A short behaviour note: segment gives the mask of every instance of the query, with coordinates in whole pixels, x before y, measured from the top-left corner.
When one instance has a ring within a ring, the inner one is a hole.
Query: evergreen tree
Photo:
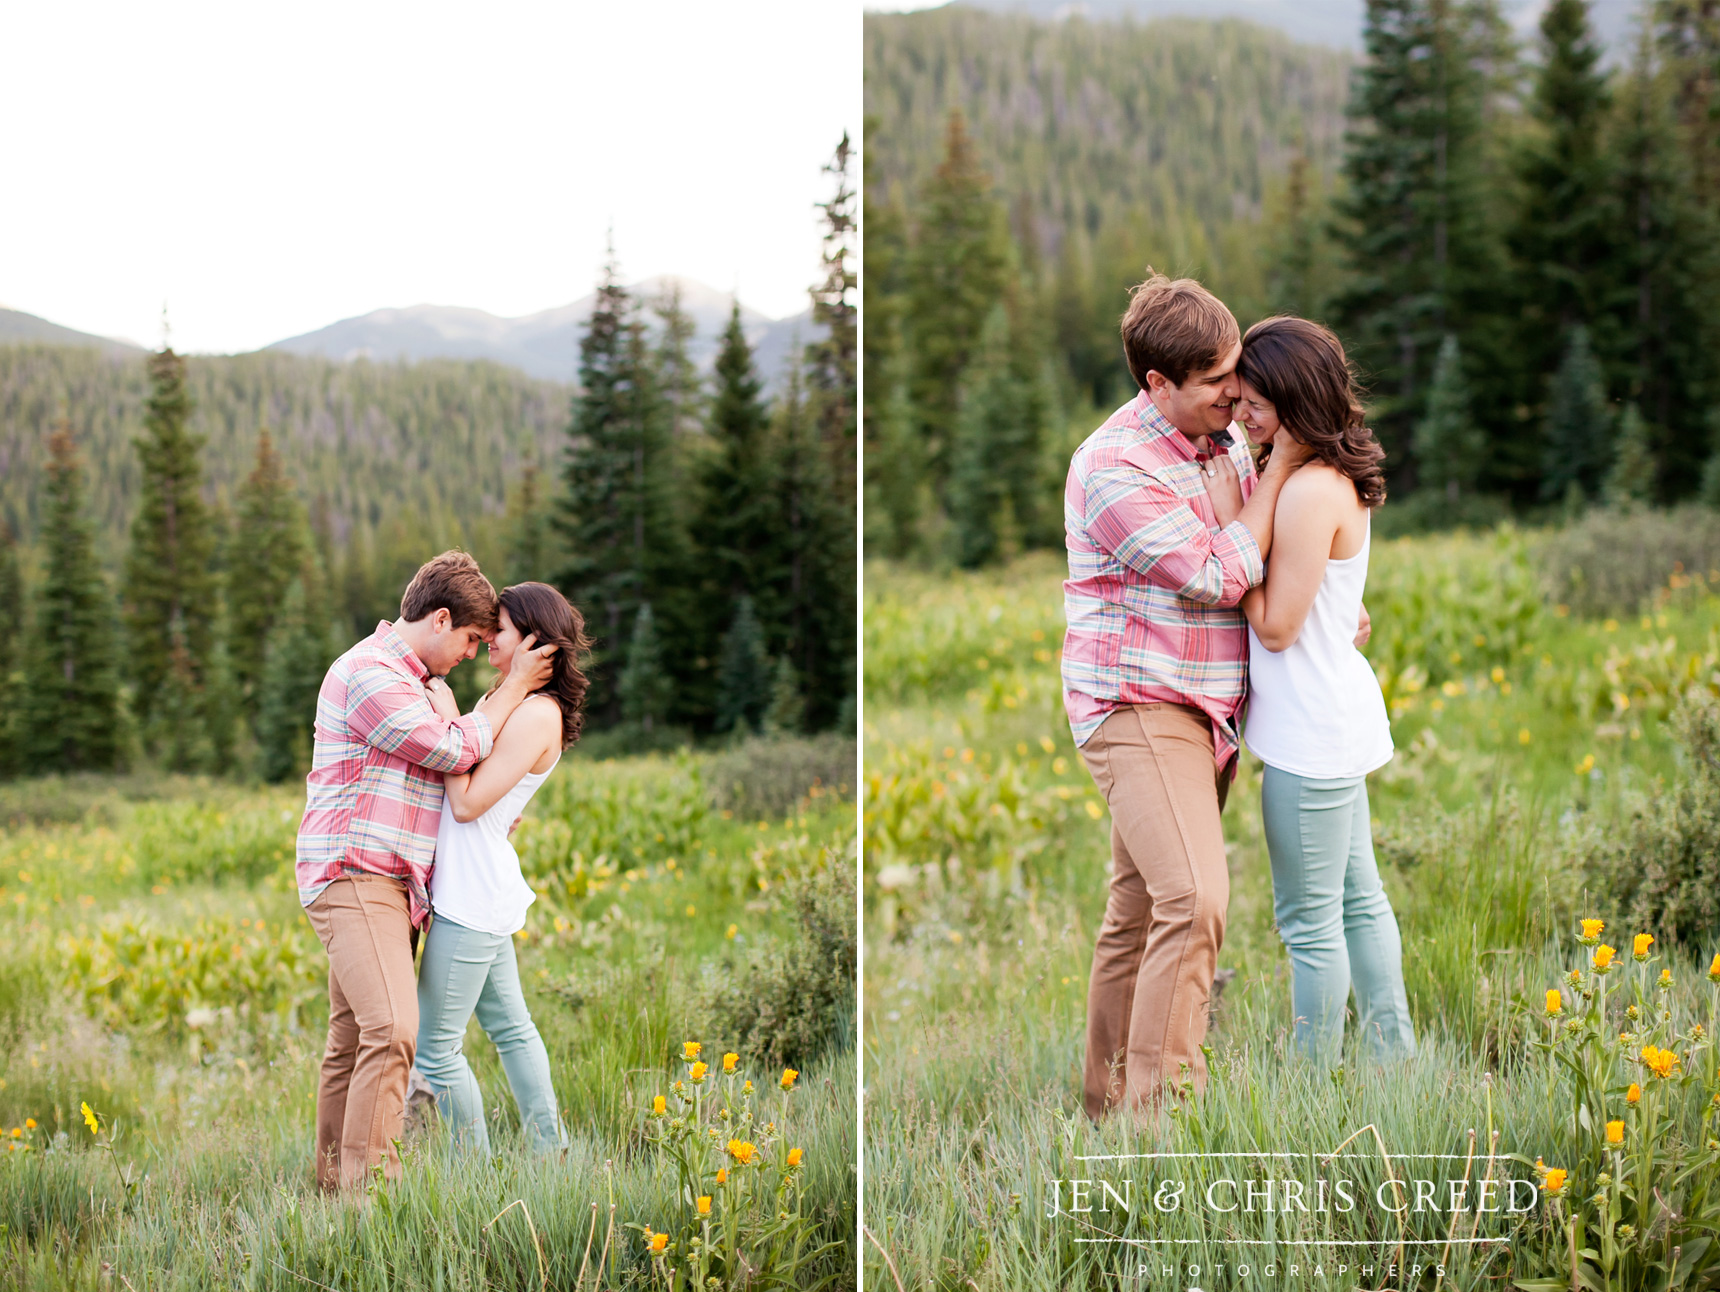
[[[1374,376],[1374,421],[1389,455],[1399,455],[1424,414],[1430,372],[1446,333],[1457,334],[1466,353],[1485,364],[1501,346],[1477,332],[1485,316],[1476,305],[1497,296],[1501,256],[1492,238],[1485,126],[1502,28],[1494,0],[1368,0],[1364,36],[1367,59],[1354,78],[1345,161],[1346,194],[1338,210],[1351,281],[1336,304],[1353,357]]]
[[[288,585],[298,576],[306,560],[309,544],[306,518],[292,480],[287,474],[267,426],[260,433],[254,470],[237,491],[238,522],[227,565],[227,602],[232,628],[230,655],[233,679],[250,713],[255,716],[264,651],[277,616],[281,613]]]
[[[626,659],[627,639],[641,602],[651,600],[665,621],[664,639],[671,647],[670,669],[679,676],[691,667],[692,642],[680,588],[688,575],[684,524],[674,486],[673,440],[664,405],[655,387],[652,358],[645,330],[610,255],[581,344],[580,393],[576,396],[570,446],[556,527],[569,555],[557,582],[582,611],[597,641],[590,709],[612,723],[620,718],[617,664]]]
[[[799,679],[791,662],[786,655],[778,658],[772,674],[770,701],[761,719],[761,731],[767,735],[795,735],[803,729],[804,706]]]
[[[679,280],[670,279],[664,290],[651,305],[659,324],[654,354],[655,380],[673,436],[678,440],[697,433],[701,428],[701,415],[704,397],[703,380],[689,353],[689,346],[696,334],[696,324],[682,306],[682,289]]]
[[[258,713],[256,723],[259,774],[272,783],[282,781],[308,767],[318,694],[327,669],[334,659],[327,632],[321,630],[309,606],[303,577],[294,577],[283,592],[267,638],[258,689]]]
[[[1035,530],[1043,489],[1038,467],[1046,404],[1021,352],[1026,347],[1012,337],[1007,313],[1001,304],[994,308],[965,378],[954,440],[948,511],[954,525],[958,562],[970,568],[1009,556],[1020,547],[1025,533]]]
[[[1653,447],[1647,427],[1636,404],[1628,403],[1620,420],[1616,457],[1604,483],[1604,496],[1610,506],[1627,507],[1651,504],[1654,500],[1657,470]]]
[[[866,273],[860,288],[868,323],[861,337],[865,382],[861,397],[867,551],[899,558],[907,554],[917,538],[919,501],[924,479],[907,391],[909,368],[903,339],[907,258],[906,213],[899,199],[880,200],[881,184],[876,174],[877,147],[868,147],[863,154]],[[877,119],[866,118],[867,139],[875,141]]]
[[[1286,313],[1312,319],[1322,318],[1337,284],[1338,268],[1328,234],[1330,214],[1325,196],[1320,187],[1320,174],[1301,146],[1290,160],[1282,202],[1271,223],[1273,232],[1268,251],[1268,309],[1273,313]]]
[[[990,195],[990,178],[982,168],[960,109],[951,111],[946,130],[944,159],[921,193],[907,275],[907,353],[910,359],[910,395],[934,488],[940,495],[948,474],[962,375],[979,340],[986,319],[999,299],[1009,272],[1010,247],[1003,209]]]
[[[1591,351],[1587,330],[1580,325],[1571,329],[1565,354],[1552,379],[1548,398],[1541,494],[1544,499],[1562,498],[1575,488],[1591,498],[1597,492],[1612,455],[1612,416],[1607,400],[1602,372]]]
[[[774,675],[761,627],[751,597],[742,596],[736,599],[734,616],[723,638],[718,680],[716,730],[720,732],[736,731],[742,734],[757,728],[770,701]]]
[[[0,778],[17,775],[23,766],[19,743],[22,737],[20,710],[24,694],[24,677],[19,647],[30,639],[29,620],[16,535],[9,523],[0,519],[0,611],[14,630],[0,648]]]
[[[535,582],[550,582],[557,573],[553,549],[554,535],[551,512],[542,481],[542,470],[534,458],[528,457],[507,503],[507,545],[504,569],[506,583]]]
[[[45,554],[44,576],[36,595],[34,625],[26,660],[25,714],[21,743],[24,765],[36,772],[112,769],[122,750],[120,691],[116,654],[118,640],[112,599],[96,558],[92,524],[85,511],[82,468],[68,422],[63,418],[50,437],[42,537]]]
[[[832,719],[843,694],[854,686],[856,583],[853,555],[853,511],[833,488],[827,447],[818,421],[819,401],[803,399],[799,371],[790,369],[787,385],[778,399],[770,428],[765,490],[773,506],[766,517],[769,531],[754,582],[772,614],[765,624],[767,648],[783,655],[807,697],[803,719],[820,728]]]
[[[639,606],[628,647],[627,662],[618,681],[623,719],[649,733],[667,717],[673,698],[674,681],[665,670],[662,644],[658,635],[650,603]]]
[[[703,464],[701,513],[697,528],[704,551],[703,560],[716,591],[711,603],[727,607],[736,596],[757,594],[755,575],[772,542],[772,517],[781,504],[771,493],[768,435],[769,412],[762,398],[762,384],[754,368],[752,352],[744,336],[737,303],[732,309],[715,362],[715,388],[706,419],[710,450]],[[775,607],[768,608],[766,618],[772,618]]]
[[[186,424],[191,406],[185,385],[185,361],[168,348],[149,359],[151,390],[146,406],[143,434],[134,441],[142,466],[140,500],[126,560],[126,613],[130,670],[135,684],[136,712],[145,737],[170,769],[203,769],[215,765],[226,714],[209,711],[205,699],[220,607],[218,583],[213,571],[214,542],[209,513],[202,496],[201,439],[189,433]]]
[[[1456,337],[1447,333],[1441,345],[1427,399],[1427,411],[1415,429],[1413,444],[1421,486],[1443,491],[1454,501],[1463,493],[1472,491],[1481,468],[1486,442],[1472,415],[1469,389],[1464,376],[1460,348]]]
[[[1600,65],[1604,50],[1590,26],[1588,0],[1552,0],[1540,20],[1541,59],[1528,109],[1536,129],[1527,136],[1516,163],[1522,199],[1509,242],[1518,267],[1521,325],[1514,345],[1527,385],[1541,382],[1559,363],[1558,341],[1574,325],[1589,327],[1603,353],[1615,348],[1608,311],[1617,288],[1620,265],[1616,234],[1622,213],[1617,209],[1612,159],[1602,146],[1610,102],[1607,78]]]
[[[812,290],[812,321],[824,329],[824,337],[806,348],[807,379],[816,411],[820,435],[829,456],[835,499],[852,514],[856,480],[857,308],[852,299],[858,276],[849,261],[855,230],[854,194],[849,178],[851,147],[845,131],[830,162],[823,169],[835,179],[835,192],[828,202],[818,204],[826,224],[821,257],[825,278]]]

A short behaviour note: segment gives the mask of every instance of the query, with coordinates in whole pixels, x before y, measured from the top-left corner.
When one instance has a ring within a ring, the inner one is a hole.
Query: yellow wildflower
[[[666,1098],[661,1095],[656,1095],[653,1100],[653,1115],[658,1116],[663,1116],[666,1112]]]
[[[803,1151],[801,1147],[795,1147],[790,1150],[787,1156],[787,1165],[791,1168],[798,1167],[802,1161]]]
[[[37,1128],[37,1122],[32,1118],[26,1118],[25,1127],[28,1130],[33,1130]]]
[[[1581,920],[1582,930],[1581,941],[1586,945],[1593,945],[1598,939],[1605,926],[1605,921],[1598,919],[1585,919]]]
[[[1563,1190],[1569,1173],[1563,1168],[1549,1168],[1546,1173],[1543,1184],[1544,1191],[1551,1195],[1557,1195]]]
[[[708,1071],[708,1065],[701,1061],[693,1063],[689,1070],[689,1077],[696,1083],[702,1081]]]
[[[1633,937],[1633,956],[1636,960],[1641,961],[1646,959],[1648,951],[1654,940],[1652,934],[1640,933]]]
[[[731,923],[728,927],[726,933],[726,938],[734,941],[738,934],[738,924]]]
[[[1624,1133],[1624,1124],[1622,1120],[1611,1120],[1606,1123],[1605,1131],[1607,1143],[1611,1145],[1619,1145],[1623,1143]]]
[[[686,1041],[683,1047],[685,1060],[692,1060],[697,1058],[701,1052],[702,1047],[700,1043],[695,1041]]]
[[[1562,1012],[1562,998],[1559,989],[1549,989],[1546,993],[1546,1001],[1545,1008],[1548,1016],[1556,1016]]]
[[[707,1216],[711,1214],[712,1197],[708,1195],[704,1195],[697,1198],[696,1203],[698,1214],[703,1216]]]
[[[743,1085],[743,1093],[752,1093],[753,1087],[752,1082],[748,1078]]]
[[[721,1185],[726,1184],[728,1175],[726,1167],[718,1169],[716,1176],[716,1184]]]
[[[666,1233],[653,1233],[647,1229],[648,1245],[649,1250],[653,1253],[660,1253],[664,1251],[668,1241]]]
[[[1672,974],[1670,968],[1663,968],[1659,977],[1658,984],[1662,989],[1672,987]]]
[[[94,1113],[87,1102],[81,1102],[81,1112],[84,1120],[93,1135],[99,1134],[99,1123]]]
[[[785,1068],[780,1083],[782,1089],[786,1091],[791,1090],[799,1074],[797,1070],[790,1068]]]
[[[1640,1102],[1641,1096],[1641,1088],[1638,1083],[1632,1082],[1629,1087],[1626,1094],[1626,1099],[1628,1105],[1635,1106]]]
[[[1596,970],[1603,973],[1609,969],[1613,963],[1616,955],[1616,950],[1610,946],[1603,944],[1596,948],[1593,957],[1593,965]]]
[[[1708,971],[1708,975],[1712,981],[1720,982],[1720,953],[1716,953]]]
[[[738,1054],[730,1052],[726,1053],[722,1056],[723,1070],[726,1074],[731,1074],[736,1070],[736,1066],[738,1062]]]
[[[1641,1060],[1655,1075],[1664,1079],[1670,1077],[1672,1070],[1679,1065],[1679,1058],[1675,1052],[1650,1045],[1643,1048],[1640,1054]]]
[[[11,1137],[15,1139],[22,1137],[23,1131],[22,1127],[14,1127],[10,1132]]]
[[[733,1159],[742,1165],[750,1164],[756,1152],[756,1147],[753,1143],[737,1139],[731,1139],[728,1143],[727,1148],[730,1155]]]

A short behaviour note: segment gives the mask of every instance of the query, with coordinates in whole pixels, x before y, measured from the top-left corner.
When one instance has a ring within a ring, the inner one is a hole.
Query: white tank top
[[[526,911],[537,895],[523,878],[519,857],[508,836],[509,827],[559,763],[559,754],[549,770],[541,774],[529,772],[490,809],[469,824],[456,821],[450,802],[444,797],[429,888],[433,913],[480,932],[510,936],[524,927]]]
[[[1372,524],[1360,551],[1350,558],[1330,560],[1298,640],[1279,653],[1266,650],[1251,627],[1248,632],[1250,652],[1249,700],[1244,737],[1247,748],[1267,766],[1312,779],[1347,779],[1364,775],[1388,763],[1394,752],[1382,691],[1364,655],[1353,645],[1363,597]]]

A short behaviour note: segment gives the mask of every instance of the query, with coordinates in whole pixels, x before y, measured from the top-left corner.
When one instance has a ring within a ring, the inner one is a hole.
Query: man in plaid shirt
[[[1156,1104],[1165,1085],[1187,1080],[1204,1089],[1207,1068],[1200,1050],[1230,893],[1220,815],[1239,744],[1237,714],[1245,696],[1248,647],[1240,598],[1263,579],[1277,497],[1287,475],[1308,456],[1304,445],[1275,446],[1264,475],[1257,478],[1243,438],[1230,439],[1241,331],[1227,308],[1196,282],[1155,275],[1135,290],[1121,326],[1125,357],[1141,390],[1074,453],[1066,484],[1066,635],[1062,664],[1066,709],[1074,737],[1112,815],[1112,878],[1090,978],[1084,1103],[1094,1120],[1118,1105]],[[1220,527],[1212,498],[1237,519]]]
[[[317,1096],[317,1172],[323,1189],[357,1186],[380,1160],[389,1179],[401,1173],[397,1150],[418,1025],[412,938],[430,916],[427,889],[443,800],[443,774],[464,772],[490,753],[496,733],[526,696],[549,678],[551,646],[522,652],[483,712],[462,717],[442,677],[498,631],[499,602],[494,589],[468,554],[448,551],[421,567],[404,593],[399,621],[379,623],[374,634],[345,653],[329,669],[318,696],[313,763],[297,845],[297,876],[301,902],[329,957],[330,1023]]]

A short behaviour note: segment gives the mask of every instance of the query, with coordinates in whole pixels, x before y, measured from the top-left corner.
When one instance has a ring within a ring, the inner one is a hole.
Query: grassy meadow
[[[1584,860],[1653,794],[1688,771],[1675,731],[1680,697],[1720,690],[1720,573],[1680,566],[1636,579],[1627,607],[1569,596],[1551,534],[1504,530],[1375,541],[1367,597],[1374,628],[1368,653],[1388,699],[1397,754],[1369,783],[1380,869],[1403,931],[1405,974],[1420,1052],[1388,1067],[1347,1050],[1341,1067],[1316,1070],[1291,1052],[1289,961],[1273,927],[1271,878],[1259,813],[1259,765],[1245,759],[1224,817],[1232,897],[1220,968],[1236,971],[1217,1003],[1206,1096],[1169,1105],[1151,1124],[1089,1124],[1079,1102],[1087,978],[1109,871],[1109,817],[1068,734],[1058,682],[1063,564],[1058,554],[1031,554],[997,570],[949,574],[878,564],[867,571],[864,809],[866,1286],[1007,1289],[1151,1287],[1720,1287],[1720,1081],[1713,1043],[1720,986],[1708,972],[1720,935],[1683,939],[1627,924]],[[1335,1189],[1345,1170],[1384,1201],[1324,1216],[1288,1204],[1230,1211],[1199,1199],[1220,1175],[1261,1192],[1276,1175]],[[1464,1200],[1522,1179],[1534,1203],[1515,1213],[1453,1209],[1446,1188],[1465,1175]],[[1431,1177],[1442,1204],[1387,1212],[1396,1188]],[[1579,943],[1579,918],[1601,918],[1618,963],[1597,973],[1597,942]],[[1634,933],[1659,934],[1637,961]]]
[[[745,1260],[756,1288],[854,1286],[855,1094],[852,1024],[853,744],[826,739],[755,743],[717,752],[600,759],[571,754],[535,800],[515,839],[539,896],[517,946],[529,1001],[548,1048],[570,1149],[540,1160],[525,1151],[505,1075],[474,1021],[465,1046],[484,1090],[495,1157],[454,1155],[436,1125],[407,1137],[405,1178],[350,1202],[321,1198],[311,1173],[314,1095],[326,1019],[326,959],[299,907],[291,864],[303,785],[268,789],[193,779],[42,780],[0,786],[0,1254],[0,1287],[106,1289],[247,1288],[430,1289],[666,1287],[689,1272],[741,1286]],[[717,1147],[730,1136],[751,1146],[744,1167]],[[710,1073],[695,1071],[685,1042],[700,1041]],[[701,1218],[697,1198],[715,1194],[715,1217]],[[785,1063],[806,1068],[784,1091]],[[738,1052],[733,1075],[721,1073],[724,1052]]]

